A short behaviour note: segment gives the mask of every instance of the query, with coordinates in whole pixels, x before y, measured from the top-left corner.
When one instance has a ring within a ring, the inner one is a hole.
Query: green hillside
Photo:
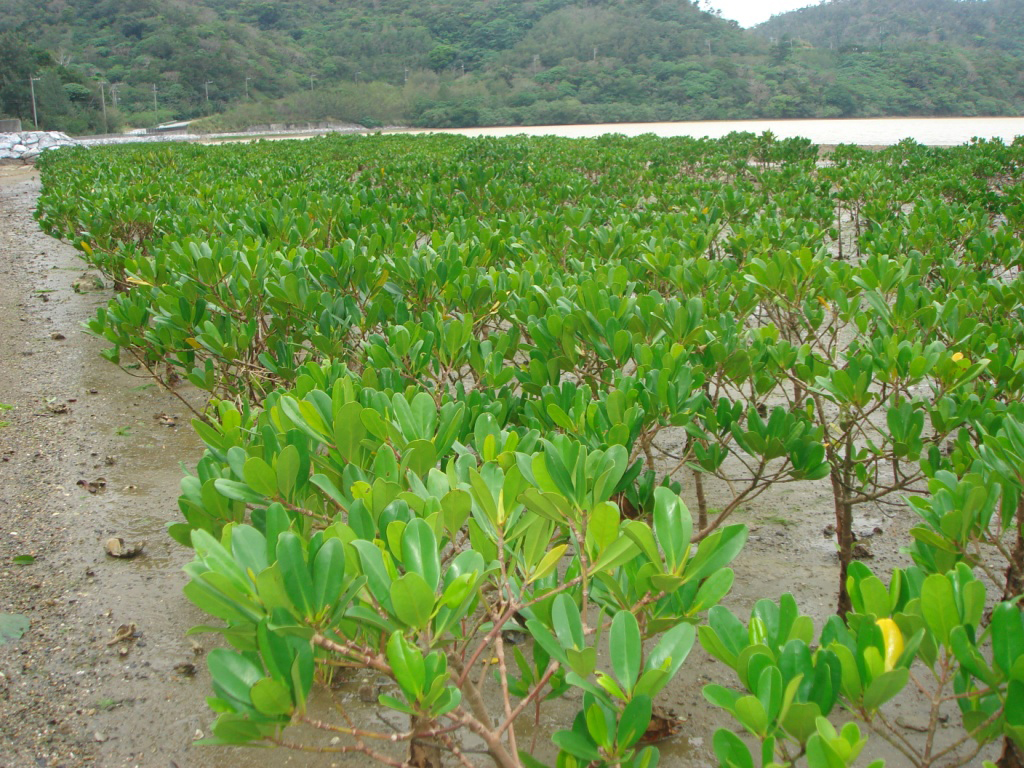
[[[802,40],[820,48],[894,50],[921,45],[945,45],[970,51],[987,51],[1017,55],[1024,53],[1024,0],[833,0],[777,16],[753,29],[765,38]]]
[[[0,114],[31,118],[29,78],[33,73],[41,125],[80,133],[104,130],[103,102],[107,129],[207,116],[207,128],[332,118],[374,125],[393,123],[435,126],[748,118],[897,115],[1014,114],[1024,113],[1024,86],[1017,75],[1022,59],[1020,23],[1011,12],[1022,0],[991,0],[987,2],[846,0],[780,17],[752,32],[684,0],[447,0],[64,0],[44,5],[32,0],[10,0],[0,23]],[[877,44],[868,33],[882,22],[836,37],[852,15],[868,16],[867,9],[903,31],[900,44]],[[812,11],[847,21],[804,21]],[[916,31],[921,17],[933,20],[927,33]],[[957,14],[968,11],[972,20],[968,25]],[[990,28],[989,37],[967,31]],[[834,31],[814,35],[815,27]]]

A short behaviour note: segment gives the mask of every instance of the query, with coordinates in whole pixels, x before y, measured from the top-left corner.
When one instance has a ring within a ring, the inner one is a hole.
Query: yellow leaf
[[[891,671],[904,649],[904,643],[902,634],[895,622],[892,619],[885,618],[876,620],[876,624],[882,632],[885,653],[884,654],[884,671]]]
[[[195,338],[189,337],[185,339],[186,343],[190,346],[195,349],[200,349],[202,348]]]
[[[957,352],[953,354],[951,358],[953,362],[957,362],[963,359],[965,357],[964,356],[961,352]]]

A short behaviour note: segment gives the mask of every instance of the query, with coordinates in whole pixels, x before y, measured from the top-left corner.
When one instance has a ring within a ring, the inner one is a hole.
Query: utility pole
[[[247,101],[249,98],[249,91],[248,86],[249,82],[252,78],[247,76],[245,79],[245,97]]]
[[[405,66],[404,71],[404,83],[408,84],[409,74],[409,68]]]
[[[209,86],[213,81],[208,80],[204,82],[205,92],[206,102],[209,103]]]
[[[158,91],[156,84],[152,84],[152,89],[154,105],[154,112],[158,111],[157,91]]]
[[[35,95],[34,90],[34,82],[39,81],[38,77],[29,76],[33,115],[33,124],[35,129],[38,130],[39,128]]]
[[[101,90],[101,99],[104,130],[104,134],[109,133],[105,96],[105,90],[106,82],[101,80],[100,82]]]
[[[309,75],[310,81],[310,91],[312,92],[314,89],[314,81],[316,78],[316,76],[312,74]]]
[[[111,91],[112,95],[113,107],[116,109],[118,105],[118,98],[119,84],[111,84]]]

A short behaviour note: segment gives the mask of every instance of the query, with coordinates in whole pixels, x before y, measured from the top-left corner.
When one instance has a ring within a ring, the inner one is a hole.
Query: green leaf
[[[215,648],[208,655],[208,662],[214,690],[217,696],[233,700],[247,709],[251,704],[250,690],[259,680],[263,679],[263,671],[257,664],[244,654],[224,648]]]
[[[793,702],[788,709],[782,722],[782,727],[801,744],[805,744],[808,739],[816,732],[816,720],[823,715],[818,704],[814,702]]]
[[[531,575],[527,583],[542,579],[550,573],[559,563],[568,547],[567,543],[555,547],[545,554]]]
[[[590,676],[596,667],[597,659],[597,652],[595,647],[585,647],[580,649],[574,648],[566,648],[565,653],[570,669],[582,678],[586,678]]]
[[[198,745],[242,745],[261,740],[266,736],[267,725],[248,720],[237,716],[225,714],[217,718],[212,727],[213,737],[192,742]]]
[[[611,502],[601,502],[594,507],[587,519],[587,538],[593,541],[595,555],[600,556],[619,536],[619,508]]]
[[[601,757],[597,748],[590,739],[575,731],[562,730],[552,734],[551,741],[562,750],[587,763],[600,761]]]
[[[1024,681],[1016,680],[1011,680],[1007,688],[1007,693],[1005,701],[1005,709],[1006,725],[1012,727],[1012,732],[1018,739],[1024,734],[1024,729],[1020,728],[1024,725]]]
[[[754,768],[754,762],[749,750],[737,735],[725,729],[717,729],[714,735],[712,743],[715,756],[723,768]]]
[[[256,492],[264,496],[272,498],[276,496],[278,487],[274,470],[268,463],[261,458],[253,456],[247,459],[244,464],[243,477],[246,484]]]
[[[676,572],[682,565],[691,540],[692,530],[692,519],[688,510],[678,495],[665,486],[660,486],[655,489],[654,532],[665,554],[665,561],[670,571]]]
[[[614,746],[613,740],[609,738],[610,732],[615,726],[612,714],[595,701],[588,706],[586,702],[591,697],[586,697],[584,701],[584,715],[590,737],[598,747],[604,748],[610,751]]]
[[[688,610],[689,616],[705,611],[718,604],[730,590],[734,580],[734,572],[729,568],[723,568],[710,575],[701,585]]]
[[[408,572],[391,584],[390,595],[395,616],[402,622],[410,627],[419,628],[425,627],[433,613],[435,602],[434,592],[420,574],[415,572]]]
[[[26,616],[19,614],[0,613],[0,645],[18,640],[27,632],[30,626],[30,621]]]
[[[738,555],[746,541],[748,533],[746,526],[740,524],[727,526],[717,531],[701,541],[696,552],[687,565],[684,576],[688,580],[705,578],[719,569],[724,567]]]
[[[657,563],[661,561],[657,545],[654,534],[649,526],[643,522],[639,521],[630,521],[625,524],[624,531],[626,536],[634,542],[644,555],[650,562]]]
[[[520,762],[527,768],[549,768],[549,766],[533,757],[531,754],[523,750],[519,750],[518,755]]]
[[[437,541],[431,528],[424,520],[418,518],[413,520],[406,526],[401,539],[401,546],[403,565],[407,571],[417,573],[422,577],[432,592],[436,589],[440,581],[440,564]]]
[[[33,564],[37,558],[31,555],[17,555],[12,558],[12,563],[16,565],[24,566]]]
[[[991,622],[993,657],[993,661],[1005,675],[1009,676],[1011,670],[1024,649],[1024,623],[1021,611],[1017,604],[1007,602],[1001,602],[993,610]]]
[[[444,527],[450,538],[454,538],[457,533],[465,523],[472,509],[472,499],[469,493],[458,489],[454,489],[447,492],[441,499],[442,516]]]
[[[627,704],[620,717],[616,737],[617,747],[621,750],[631,747],[636,744],[645,733],[650,723],[652,715],[652,699],[646,695],[638,695]]]
[[[313,583],[304,555],[301,539],[295,533],[288,531],[279,535],[277,549],[278,563],[285,588],[289,598],[303,617],[312,618],[316,613]]]
[[[409,643],[400,631],[395,631],[390,635],[386,648],[386,655],[396,681],[399,685],[409,700],[414,702],[421,698],[425,691],[426,683],[426,668],[422,654],[416,647]]]
[[[330,538],[320,547],[314,559],[313,570],[313,606],[318,612],[334,604],[341,593],[344,584],[345,568],[345,561],[344,544],[338,538]]]
[[[621,610],[613,618],[609,635],[609,656],[615,677],[626,692],[631,691],[637,680],[640,672],[642,659],[642,642],[638,623],[635,616],[629,611]]]
[[[295,445],[287,445],[280,452],[276,461],[276,480],[278,489],[282,497],[287,500],[292,500],[299,479],[300,461],[299,452]],[[303,401],[302,405],[310,405]]]
[[[231,553],[240,567],[252,578],[268,567],[266,541],[264,536],[252,526],[246,525],[238,525],[231,528],[230,541]]]
[[[639,554],[639,548],[634,541],[627,536],[619,536],[606,547],[599,558],[592,563],[590,572],[610,571],[621,566]]]
[[[754,696],[749,695],[740,697],[735,703],[734,715],[741,724],[754,735],[763,738],[766,734],[768,723],[768,716],[760,700]]]
[[[253,490],[245,483],[234,481],[224,478],[216,478],[214,481],[214,486],[218,493],[229,499],[244,502],[250,504],[261,504],[266,503],[266,496]]]
[[[417,710],[395,697],[385,694],[379,694],[378,699],[379,703],[391,709],[411,715],[418,715]]]
[[[563,648],[581,648],[585,647],[583,627],[579,609],[571,597],[563,592],[556,596],[552,606],[552,623],[557,637]]]
[[[390,592],[392,581],[384,562],[382,552],[373,542],[361,539],[357,539],[351,543],[358,553],[362,572],[366,577],[368,586],[372,595],[385,611],[389,613],[393,613]]]
[[[670,680],[678,672],[692,648],[696,639],[697,631],[692,624],[683,622],[663,633],[654,649],[649,653],[645,666],[645,670],[663,669],[667,672]],[[649,694],[653,697],[662,687],[658,687]]]
[[[959,625],[950,632],[950,643],[951,649],[962,669],[987,684],[994,687],[998,686],[999,678],[993,671],[970,638],[966,627]],[[995,611],[993,617],[993,643],[994,651],[998,658],[997,644],[994,639],[997,632],[995,628]],[[1015,614],[1020,612],[1014,609]]]
[[[925,620],[941,645],[948,646],[950,630],[961,622],[954,594],[953,586],[945,575],[933,574],[926,578],[921,588],[921,609]]]
[[[337,506],[343,509],[347,508],[348,503],[343,495],[330,478],[323,474],[315,474],[310,478],[310,482],[325,493]]]
[[[905,668],[899,668],[883,673],[871,681],[864,693],[863,702],[865,709],[872,712],[876,711],[886,702],[898,694],[907,684],[909,677],[909,670]]]
[[[411,471],[421,477],[425,476],[429,471],[437,465],[438,458],[434,444],[427,440],[420,439],[409,442],[402,454],[401,466],[403,470]]]
[[[527,621],[527,629],[534,640],[551,658],[560,663],[567,666],[569,662],[565,650],[556,638],[541,622],[535,619],[531,619]]]
[[[273,716],[278,715],[290,715],[293,710],[292,698],[289,690],[278,680],[268,677],[260,680],[252,687],[250,694],[253,705],[261,714]]]

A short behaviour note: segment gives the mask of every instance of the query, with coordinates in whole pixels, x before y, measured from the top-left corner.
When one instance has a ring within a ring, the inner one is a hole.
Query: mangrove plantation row
[[[88,329],[109,342],[108,359],[160,383],[192,409],[206,452],[184,482],[171,537],[195,551],[186,592],[228,646],[210,652],[214,744],[260,743],[362,755],[389,765],[655,766],[655,738],[678,727],[657,702],[697,642],[719,663],[703,698],[732,715],[738,731],[718,730],[712,748],[721,765],[864,766],[876,739],[908,766],[956,766],[1002,751],[1001,765],[1018,765],[1024,744],[1024,623],[1017,602],[1024,587],[1024,143],[977,142],[948,150],[905,142],[876,153],[843,145],[825,158],[807,141],[735,133],[722,140],[603,137],[595,140],[376,136],[233,145],[60,150],[39,159],[45,182],[38,213],[45,228],[72,243],[116,288]],[[834,615],[817,628],[791,595],[764,595],[743,620],[722,605],[748,532],[734,514],[772,487],[803,482],[829,489],[825,508],[790,510],[832,524],[838,557]],[[918,518],[905,545],[911,565],[878,575],[855,558],[854,525],[870,506],[910,500],[900,513]],[[342,699],[329,719],[306,708],[313,688],[347,679],[365,669],[386,683],[370,694],[390,725],[350,714]],[[890,708],[904,688],[912,691],[927,733],[907,732]],[[554,728],[534,728],[557,698],[573,712]],[[957,707],[953,739],[934,739],[949,703]]]

